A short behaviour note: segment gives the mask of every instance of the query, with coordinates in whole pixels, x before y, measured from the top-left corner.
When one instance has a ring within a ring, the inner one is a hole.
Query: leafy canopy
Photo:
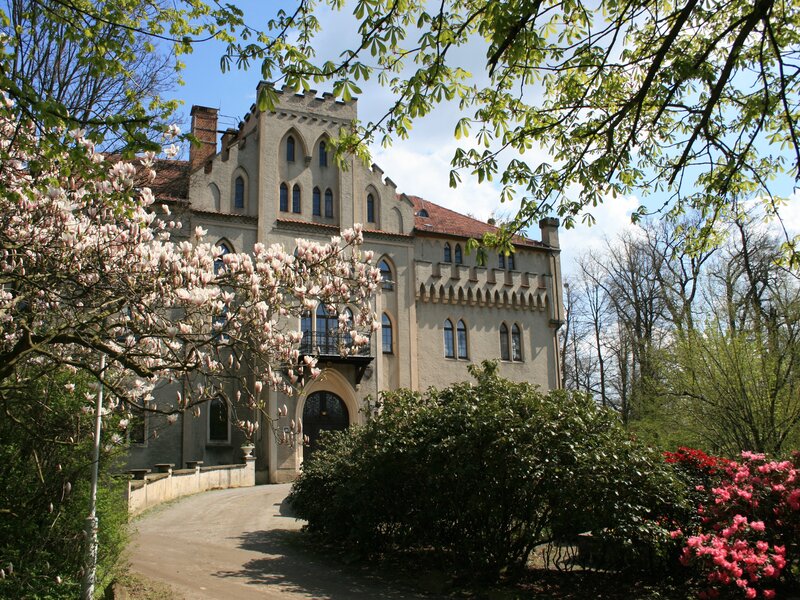
[[[657,194],[671,214],[696,207],[710,222],[744,198],[760,197],[771,214],[781,202],[772,189],[778,174],[796,182],[800,163],[798,132],[798,13],[792,4],[773,0],[680,0],[600,0],[596,2],[537,0],[445,0],[431,4],[417,0],[361,0],[345,6],[344,0],[301,0],[268,23],[268,43],[259,40],[231,44],[222,68],[259,61],[264,80],[284,80],[288,87],[303,91],[313,83],[332,81],[334,95],[344,100],[361,92],[362,81],[375,77],[393,92],[394,102],[382,117],[361,125],[340,139],[341,147],[351,149],[380,135],[384,144],[409,135],[413,122],[444,101],[457,100],[463,115],[455,124],[455,138],[474,137],[479,148],[465,147],[455,152],[450,184],[456,185],[465,170],[483,180],[499,177],[504,200],[523,192],[523,204],[514,228],[555,211],[568,226],[598,203],[625,193]],[[321,7],[347,11],[352,6],[361,39],[334,61],[316,60],[312,43],[322,27],[316,15]],[[469,44],[486,47],[480,75],[474,76],[466,70],[457,49]],[[515,150],[521,153],[538,148],[545,149],[553,161],[535,164],[523,155],[500,167],[500,153]],[[264,87],[258,101],[262,110],[274,106],[274,91]],[[634,217],[648,212],[642,205]]]

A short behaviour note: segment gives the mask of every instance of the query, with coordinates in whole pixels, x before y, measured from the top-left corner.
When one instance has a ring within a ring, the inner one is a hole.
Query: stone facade
[[[545,390],[560,387],[560,368],[556,332],[563,319],[557,219],[541,221],[541,242],[517,237],[512,258],[491,254],[483,267],[466,250],[466,240],[496,229],[491,225],[471,219],[416,196],[397,193],[397,187],[376,164],[367,169],[356,157],[342,170],[326,154],[325,141],[356,118],[356,100],[345,103],[311,93],[300,95],[283,92],[275,112],[259,112],[254,106],[237,129],[222,132],[221,149],[216,147],[216,109],[193,107],[193,131],[202,144],[194,147],[184,172],[188,179],[185,217],[186,232],[199,225],[208,230],[208,235],[233,251],[250,251],[256,242],[294,247],[296,237],[325,241],[356,223],[364,223],[366,248],[388,267],[387,281],[375,299],[375,310],[392,334],[380,329],[372,338],[368,356],[355,360],[323,355],[319,364],[324,373],[297,399],[270,392],[267,408],[272,419],[285,403],[292,419],[325,422],[335,416],[349,425],[361,422],[381,391],[403,387],[419,390],[469,379],[466,366],[487,359],[501,359],[500,373],[509,379],[537,383]],[[226,439],[210,439],[208,405],[199,418],[186,415],[172,429],[150,416],[144,443],[131,448],[130,466],[145,466],[157,462],[204,461],[206,465],[236,462],[243,437],[231,426]],[[277,482],[294,479],[308,449],[301,445],[279,445],[263,417],[255,451],[257,480]],[[325,323],[312,317],[308,333],[317,335]],[[167,386],[165,398],[176,391]]]

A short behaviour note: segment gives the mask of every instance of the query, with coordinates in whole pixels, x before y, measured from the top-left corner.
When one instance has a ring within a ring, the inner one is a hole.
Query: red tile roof
[[[190,165],[188,161],[180,160],[157,159],[154,166],[156,173],[156,180],[148,184],[158,200],[167,199],[188,199]]]
[[[484,233],[494,233],[500,230],[497,227],[446,208],[417,196],[405,195],[414,204],[415,218],[415,230],[419,233],[431,233],[441,235],[446,235],[463,238],[473,238],[480,239]],[[520,236],[514,236],[513,240],[515,244],[527,246],[542,246],[541,242]],[[428,217],[420,216],[422,209],[428,213]]]

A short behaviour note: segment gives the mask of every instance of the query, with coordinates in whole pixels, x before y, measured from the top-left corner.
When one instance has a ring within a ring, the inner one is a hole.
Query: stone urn
[[[242,452],[244,458],[253,458],[254,445],[250,442],[245,442],[241,447]]]

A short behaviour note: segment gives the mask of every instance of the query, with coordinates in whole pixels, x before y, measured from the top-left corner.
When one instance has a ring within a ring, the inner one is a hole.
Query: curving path
[[[405,591],[372,575],[367,567],[351,567],[313,553],[305,546],[299,530],[303,523],[293,518],[285,500],[291,485],[283,484],[208,492],[188,497],[172,504],[152,510],[136,521],[129,556],[132,570],[168,584],[188,600],[271,599],[366,600],[406,600],[431,597]]]

